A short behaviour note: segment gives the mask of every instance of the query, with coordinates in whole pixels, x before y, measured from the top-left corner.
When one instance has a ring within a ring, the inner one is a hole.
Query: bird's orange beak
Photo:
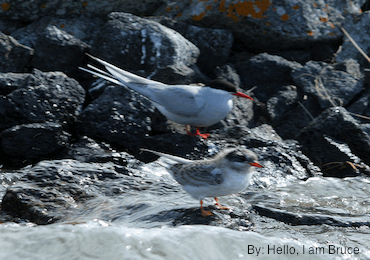
[[[254,99],[249,96],[241,92],[237,92],[237,93],[231,95],[234,95],[245,98],[253,100]]]
[[[251,166],[259,167],[260,168],[264,168],[262,165],[256,162],[250,163]]]

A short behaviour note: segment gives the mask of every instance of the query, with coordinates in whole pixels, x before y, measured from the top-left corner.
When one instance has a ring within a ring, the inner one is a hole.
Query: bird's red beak
[[[237,92],[237,93],[231,95],[234,95],[245,98],[253,100],[254,99],[249,96],[241,92]]]
[[[264,168],[262,165],[256,162],[250,163],[251,166],[259,167],[260,168]]]

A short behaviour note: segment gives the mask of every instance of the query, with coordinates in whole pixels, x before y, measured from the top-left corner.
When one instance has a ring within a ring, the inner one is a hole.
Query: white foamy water
[[[346,255],[329,254],[327,246],[308,241],[303,242],[289,238],[279,237],[267,237],[251,231],[244,232],[234,231],[226,228],[206,226],[192,226],[170,227],[147,229],[130,228],[118,225],[111,225],[101,221],[94,221],[84,224],[55,224],[47,226],[24,226],[12,224],[0,224],[0,259],[49,259],[178,259],[317,259],[349,259]],[[308,253],[310,248],[317,249],[324,248],[323,254],[313,256]]]

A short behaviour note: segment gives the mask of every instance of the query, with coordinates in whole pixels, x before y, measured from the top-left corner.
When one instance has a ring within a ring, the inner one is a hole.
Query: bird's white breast
[[[206,197],[216,197],[228,195],[237,193],[245,189],[249,184],[250,180],[252,176],[252,172],[241,174],[233,170],[228,169],[227,174],[224,173],[224,177],[222,183],[215,185],[198,186],[184,185],[183,189],[190,194],[193,198],[198,199],[202,199]]]

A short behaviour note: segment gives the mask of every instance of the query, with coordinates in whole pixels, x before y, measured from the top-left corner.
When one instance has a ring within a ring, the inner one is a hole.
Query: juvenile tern
[[[211,159],[205,160],[191,160],[163,153],[142,148],[141,150],[153,153],[159,156],[165,157],[177,163],[172,165],[169,170],[173,178],[181,185],[184,190],[194,198],[200,200],[200,208],[202,216],[206,217],[213,214],[209,211],[204,210],[202,200],[206,197],[214,197],[216,201],[216,205],[223,209],[228,208],[221,206],[217,197],[237,193],[245,189],[249,183],[253,173],[253,167],[258,167],[263,168],[263,166],[257,162],[257,155],[250,150],[243,148],[228,148],[223,150]]]

